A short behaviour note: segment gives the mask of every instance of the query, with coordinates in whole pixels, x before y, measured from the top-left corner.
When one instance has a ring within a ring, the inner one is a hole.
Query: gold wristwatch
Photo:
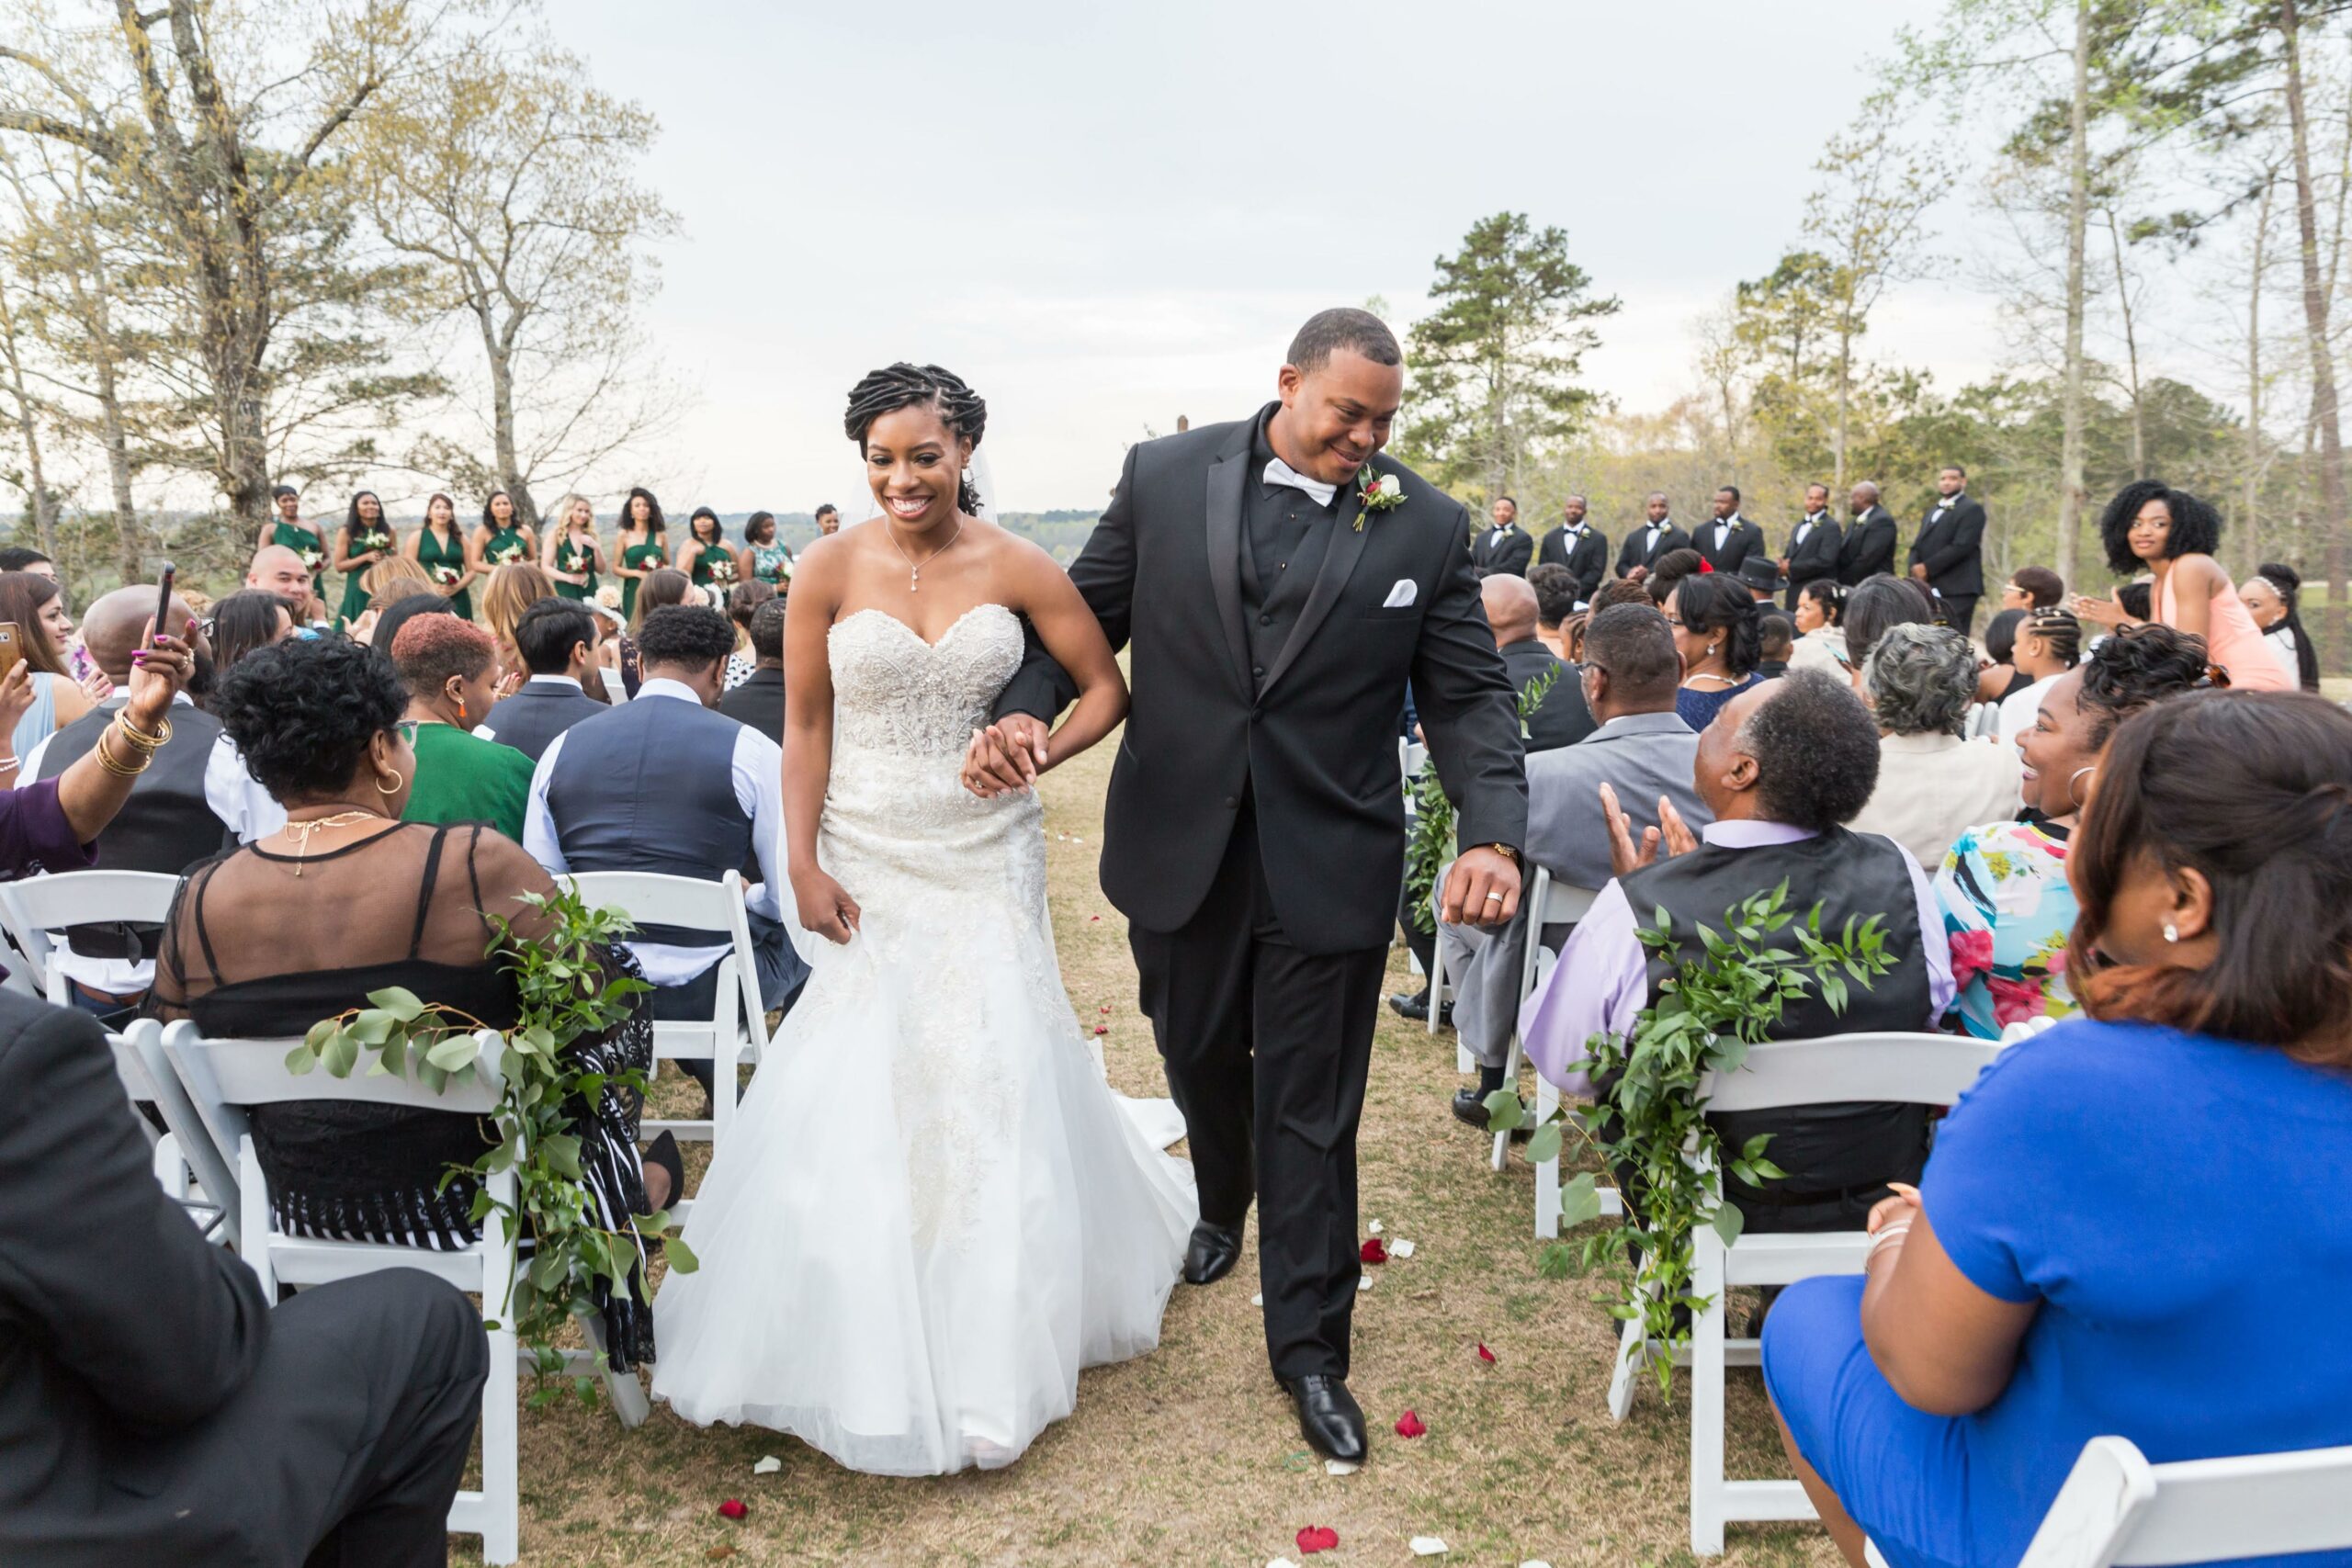
[[[1474,847],[1494,851],[1501,854],[1511,862],[1516,868],[1521,863],[1520,852],[1511,846],[1498,842],[1493,842]]]

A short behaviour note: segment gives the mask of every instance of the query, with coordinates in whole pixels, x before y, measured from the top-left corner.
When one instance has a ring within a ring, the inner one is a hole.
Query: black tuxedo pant
[[[1277,1377],[1348,1374],[1351,1316],[1360,1273],[1355,1146],[1386,952],[1382,946],[1326,955],[1305,953],[1283,929],[1266,886],[1252,813],[1245,798],[1233,837],[1203,906],[1184,926],[1170,933],[1131,930],[1144,1011],[1151,1018],[1174,1099],[1184,1115],[1204,1222],[1238,1228],[1256,1198],[1264,1324],[1271,1363]]]
[[[1981,599],[1981,594],[1965,595],[1942,595],[1940,604],[1948,625],[1966,636],[1972,635],[1976,608]]]

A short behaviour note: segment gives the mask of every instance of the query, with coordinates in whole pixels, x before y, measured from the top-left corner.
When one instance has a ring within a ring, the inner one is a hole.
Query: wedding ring
[[[1485,897],[1487,902],[1504,902],[1504,896],[1496,892],[1490,892]]]

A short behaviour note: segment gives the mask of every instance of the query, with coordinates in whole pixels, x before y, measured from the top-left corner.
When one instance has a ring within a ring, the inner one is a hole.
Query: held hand
[[[1518,909],[1521,889],[1520,869],[1509,857],[1488,846],[1465,850],[1455,861],[1447,881],[1440,918],[1448,924],[1490,927],[1506,923]]]
[[[194,664],[189,645],[184,638],[155,634],[151,619],[145,643],[133,654],[125,716],[141,730],[152,734],[167,715],[175,694],[184,687]],[[187,631],[192,637],[196,625],[190,621]]]
[[[1913,564],[1910,570],[1910,576],[1916,580],[1925,582],[1928,576],[1928,569],[1924,563]]]
[[[813,868],[792,878],[798,919],[803,928],[839,944],[846,944],[860,925],[861,912],[857,904],[839,883],[824,872]]]
[[[351,623],[346,634],[351,641],[361,643],[372,643],[372,635],[379,618],[379,611],[371,605]]]
[[[1648,568],[1644,565],[1635,565],[1625,575],[1627,581],[1638,583],[1645,580],[1649,573]]]
[[[1617,796],[1611,784],[1603,783],[1599,787],[1610,843],[1612,874],[1620,877],[1655,863],[1661,836],[1657,828],[1645,828],[1638,849],[1633,838],[1630,821],[1622,809]]]
[[[1873,1235],[1890,1224],[1908,1222],[1916,1218],[1922,1210],[1917,1190],[1905,1184],[1888,1183],[1895,1196],[1880,1201],[1872,1206],[1866,1221],[1866,1232]]]
[[[974,733],[963,774],[965,786],[982,799],[1029,789],[1046,764],[1049,729],[1044,722],[1029,715],[1014,714]]]

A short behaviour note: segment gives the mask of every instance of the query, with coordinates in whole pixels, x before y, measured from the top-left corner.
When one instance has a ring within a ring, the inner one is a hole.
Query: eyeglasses
[[[403,719],[395,724],[394,728],[404,742],[413,743],[421,728],[420,721]]]

